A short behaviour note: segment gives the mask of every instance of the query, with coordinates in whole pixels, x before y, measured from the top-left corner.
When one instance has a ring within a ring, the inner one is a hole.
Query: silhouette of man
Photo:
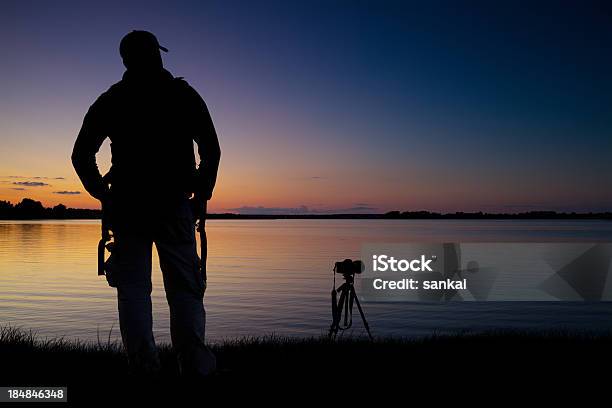
[[[131,370],[140,373],[154,373],[159,370],[159,359],[152,331],[151,280],[152,244],[157,248],[171,319],[171,339],[178,356],[181,373],[192,376],[204,376],[215,370],[215,356],[204,346],[205,314],[203,299],[206,282],[198,264],[194,226],[198,212],[211,197],[216,180],[220,154],[218,139],[206,105],[197,92],[182,78],[175,78],[163,66],[160,50],[167,52],[152,33],[144,31],[131,31],[120,42],[120,52],[126,71],[121,80],[100,96],[88,110],[74,146],[72,162],[86,190],[94,197],[101,201],[105,215],[110,222],[115,242],[107,270],[109,284],[117,288],[120,325],[123,342],[128,354]],[[107,136],[111,142],[112,166],[108,174],[102,177],[98,169],[95,156]],[[200,163],[196,168],[193,141],[198,145]]]

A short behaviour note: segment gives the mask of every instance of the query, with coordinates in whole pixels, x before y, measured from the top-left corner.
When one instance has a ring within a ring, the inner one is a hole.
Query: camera
[[[362,261],[358,260],[345,259],[344,261],[338,262],[335,263],[334,271],[339,274],[347,276],[358,274],[361,274],[364,268]]]

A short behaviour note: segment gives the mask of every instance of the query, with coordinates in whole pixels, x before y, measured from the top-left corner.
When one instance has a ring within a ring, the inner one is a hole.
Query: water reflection
[[[304,336],[318,335],[325,332],[331,321],[329,293],[331,289],[331,268],[335,260],[359,257],[362,243],[411,241],[420,242],[463,241],[591,241],[612,239],[612,223],[592,221],[441,221],[377,220],[213,220],[208,223],[209,245],[209,289],[206,295],[208,318],[208,338],[213,339],[274,333]],[[0,324],[13,324],[38,330],[42,335],[74,337],[96,340],[98,330],[105,339],[112,326],[118,339],[115,293],[96,272],[96,247],[100,231],[99,221],[0,221]],[[424,335],[436,331],[506,327],[562,327],[597,330],[605,328],[612,317],[612,307],[608,304],[560,303],[532,304],[523,303],[426,305],[418,304],[369,304],[364,305],[374,333],[380,335]],[[162,341],[169,341],[169,320],[157,258],[154,250],[153,295],[156,337]],[[357,323],[355,332],[361,335],[362,329]]]

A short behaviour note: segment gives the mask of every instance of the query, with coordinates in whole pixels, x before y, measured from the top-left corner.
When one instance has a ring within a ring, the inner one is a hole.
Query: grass
[[[563,331],[530,332],[522,331],[499,331],[433,336],[421,339],[383,338],[372,341],[362,338],[346,338],[333,341],[326,338],[290,338],[277,336],[255,337],[232,340],[210,346],[217,356],[219,373],[200,384],[187,384],[179,377],[173,350],[169,345],[160,345],[162,372],[159,378],[142,381],[127,375],[127,360],[118,343],[105,339],[95,343],[42,338],[32,332],[13,327],[0,327],[0,385],[68,385],[70,401],[86,401],[94,394],[100,399],[116,400],[127,395],[139,399],[146,395],[155,399],[170,398],[195,392],[199,395],[222,394],[225,399],[245,397],[244,393],[235,390],[284,388],[308,392],[304,396],[312,396],[326,388],[360,390],[359,384],[375,387],[393,384],[422,387],[521,384],[527,386],[553,379],[558,384],[580,375],[580,380],[586,380],[596,365],[609,358],[612,350],[612,334],[594,334]],[[574,375],[567,375],[570,366]]]

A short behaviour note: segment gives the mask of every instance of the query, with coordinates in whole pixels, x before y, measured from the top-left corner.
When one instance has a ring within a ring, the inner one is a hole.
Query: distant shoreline
[[[225,219],[236,220],[243,219],[264,220],[287,219],[391,219],[400,220],[404,219],[421,220],[476,220],[480,219],[487,220],[612,220],[612,212],[591,212],[587,213],[544,211],[533,211],[517,213],[501,213],[469,212],[441,213],[426,211],[391,211],[386,213],[374,214],[254,214],[216,213],[208,214],[208,219]],[[73,219],[100,219],[102,212],[98,209],[69,208],[62,204],[58,204],[54,207],[44,207],[41,202],[26,198],[14,205],[7,201],[0,201],[0,220],[50,220]]]
[[[479,214],[475,213],[457,214],[439,214],[423,215],[389,216],[385,214],[327,214],[323,215],[293,214],[276,215],[260,214],[236,214],[212,213],[207,216],[207,220],[552,220],[589,220],[612,221],[612,213],[588,213],[584,214],[558,213],[549,215],[543,214]],[[0,217],[0,221],[34,221],[57,220],[96,220],[102,217],[98,210],[91,210],[99,213],[91,215],[87,209],[87,213],[58,217],[14,217],[8,218]]]

